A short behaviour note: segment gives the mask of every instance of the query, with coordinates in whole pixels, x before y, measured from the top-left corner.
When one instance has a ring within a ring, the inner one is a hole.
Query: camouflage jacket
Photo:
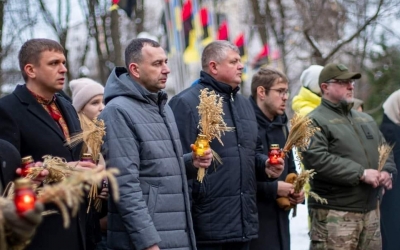
[[[320,106],[310,113],[309,116],[320,130],[316,132],[312,138],[308,149],[302,153],[304,165],[306,169],[314,169],[317,173],[311,183],[311,190],[328,201],[328,205],[323,205],[310,198],[308,206],[354,212],[366,212],[376,209],[378,196],[380,188],[374,189],[372,186],[360,181],[360,179],[365,169],[377,169],[379,156],[378,147],[384,140],[376,123],[371,116],[351,109],[351,105],[344,103],[334,104],[323,98]],[[393,174],[395,176],[397,172],[392,158],[386,162],[383,170]]]

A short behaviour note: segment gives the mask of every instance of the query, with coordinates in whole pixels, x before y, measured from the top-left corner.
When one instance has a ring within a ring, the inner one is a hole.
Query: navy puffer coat
[[[258,130],[254,111],[249,101],[238,93],[238,88],[233,89],[228,85],[217,81],[207,73],[201,71],[201,77],[199,83],[174,96],[169,103],[174,113],[178,127],[184,153],[191,152],[190,144],[194,143],[199,132],[198,128],[199,117],[197,107],[199,103],[200,90],[206,88],[214,91],[223,97],[224,120],[228,126],[236,129],[232,132],[227,132],[222,136],[223,146],[216,140],[211,142],[211,148],[218,153],[222,160],[223,164],[209,167],[202,183],[193,180],[192,194],[193,198],[192,214],[197,243],[245,242],[257,237],[258,223],[256,200],[256,165],[263,169],[265,166],[266,156],[258,153],[262,151],[262,145],[257,136]],[[257,152],[257,144],[260,147]]]

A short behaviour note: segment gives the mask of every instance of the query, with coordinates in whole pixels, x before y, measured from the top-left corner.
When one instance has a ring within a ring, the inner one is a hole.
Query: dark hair
[[[254,74],[252,79],[251,86],[251,93],[254,100],[256,100],[257,94],[257,88],[260,86],[264,87],[268,92],[270,88],[271,88],[276,80],[279,79],[284,82],[288,82],[287,78],[283,73],[278,70],[272,68],[266,67],[261,67],[256,74]]]
[[[22,45],[18,55],[19,64],[22,75],[25,81],[27,81],[28,77],[23,68],[28,64],[40,65],[39,64],[41,57],[41,53],[45,51],[56,51],[64,54],[64,48],[57,42],[53,40],[47,39],[31,39],[27,41]]]
[[[238,53],[240,53],[238,47],[231,43],[231,42],[223,40],[219,40],[212,42],[205,47],[202,53],[201,64],[202,62],[202,70],[206,72],[208,72],[208,65],[210,61],[213,61],[220,62],[226,58],[228,50],[232,50]]]
[[[128,45],[125,50],[125,62],[127,70],[129,71],[129,65],[133,62],[140,62],[142,59],[142,55],[141,51],[144,46],[147,45],[154,47],[160,47],[159,43],[153,40],[145,38],[136,38],[138,39],[133,39]]]

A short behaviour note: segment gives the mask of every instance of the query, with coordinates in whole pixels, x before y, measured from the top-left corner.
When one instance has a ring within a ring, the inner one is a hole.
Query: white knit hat
[[[301,84],[308,89],[318,95],[321,95],[321,92],[319,84],[319,76],[321,72],[324,67],[323,67],[319,65],[312,65],[302,72],[300,79]]]
[[[84,106],[95,96],[104,94],[104,87],[99,83],[91,79],[87,78],[78,78],[80,79],[73,80],[69,82],[69,84],[72,94],[72,102],[74,107],[77,112],[81,111]]]

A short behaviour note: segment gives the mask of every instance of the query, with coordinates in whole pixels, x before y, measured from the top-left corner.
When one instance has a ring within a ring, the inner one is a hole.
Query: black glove
[[[41,223],[42,217],[41,213],[43,212],[44,208],[43,203],[36,202],[34,209],[24,212],[21,216],[17,214],[13,201],[8,200],[4,206],[2,207],[3,213],[4,218],[6,223],[6,229],[10,234],[8,237],[7,241],[12,244],[24,243],[30,239],[34,235],[36,227]]]

